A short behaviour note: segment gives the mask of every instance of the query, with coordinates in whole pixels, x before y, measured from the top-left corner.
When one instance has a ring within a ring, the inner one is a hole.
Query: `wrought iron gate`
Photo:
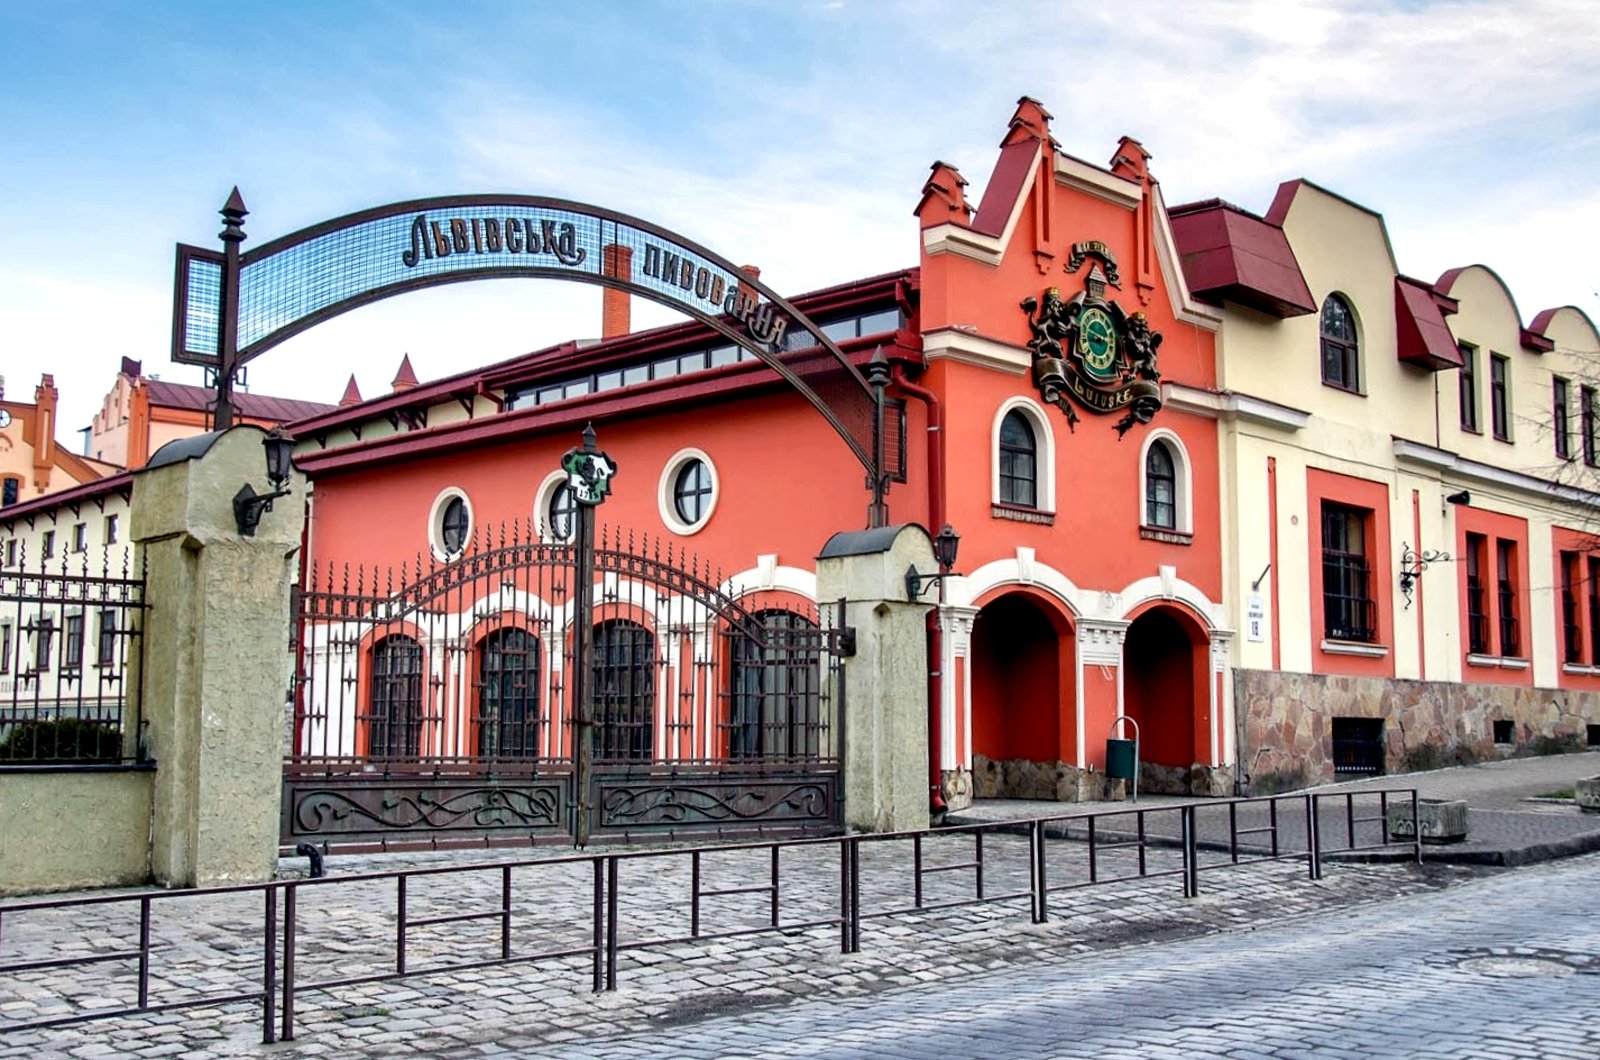
[[[550,541],[526,523],[476,537],[447,562],[421,558],[403,568],[317,567],[306,571],[295,597],[294,672],[280,840],[352,847],[828,833],[842,822],[843,659],[851,640],[839,624],[843,608],[795,600],[746,605],[735,587],[674,546],[602,528],[593,548],[587,680],[575,680],[576,544]],[[591,732],[592,756],[581,753],[583,727]]]

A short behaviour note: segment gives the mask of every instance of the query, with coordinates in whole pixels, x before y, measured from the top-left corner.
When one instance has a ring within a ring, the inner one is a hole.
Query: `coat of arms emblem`
[[[1137,423],[1148,423],[1161,406],[1157,352],[1163,336],[1152,330],[1143,312],[1125,313],[1119,304],[1105,298],[1107,275],[1098,261],[1091,265],[1081,292],[1066,300],[1058,287],[1048,287],[1040,300],[1029,295],[1020,305],[1029,316],[1034,381],[1044,401],[1060,408],[1074,428],[1078,419],[1074,404],[1096,414],[1124,412],[1115,426],[1120,436]],[[1116,266],[1099,244],[1081,244],[1073,250],[1079,264],[1086,256],[1103,260],[1112,277]]]
[[[592,506],[600,504],[611,491],[611,479],[617,474],[617,466],[608,455],[595,447],[596,436],[591,425],[584,430],[582,447],[569,450],[562,458],[561,465],[567,476],[567,483],[576,501],[582,504]]]

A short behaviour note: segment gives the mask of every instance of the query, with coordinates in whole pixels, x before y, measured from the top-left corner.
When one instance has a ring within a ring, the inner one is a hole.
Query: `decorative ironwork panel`
[[[397,775],[372,780],[287,774],[284,782],[282,839],[287,845],[310,839],[344,843],[410,843],[418,840],[450,842],[474,839],[545,838],[568,835],[571,774],[504,780]]]
[[[836,767],[774,771],[707,766],[703,771],[683,770],[643,774],[597,770],[591,781],[591,804],[596,808],[595,837],[686,832],[709,829],[727,833],[830,829],[837,826],[841,774]]]

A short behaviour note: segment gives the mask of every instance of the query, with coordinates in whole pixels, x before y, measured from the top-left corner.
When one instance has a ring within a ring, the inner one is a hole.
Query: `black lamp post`
[[[271,509],[274,500],[290,493],[287,484],[292,474],[292,456],[295,439],[287,432],[279,426],[268,432],[263,441],[268,477],[273,492],[258,495],[249,483],[243,485],[233,499],[237,530],[243,536],[254,536],[262,514]]]
[[[946,524],[933,539],[935,557],[939,567],[939,574],[921,574],[913,564],[909,566],[905,577],[908,602],[916,602],[928,587],[950,576],[956,563],[960,538],[950,525]]]

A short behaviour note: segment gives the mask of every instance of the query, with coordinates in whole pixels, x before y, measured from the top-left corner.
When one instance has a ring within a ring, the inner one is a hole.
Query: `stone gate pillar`
[[[157,882],[173,887],[263,881],[272,876],[277,858],[284,733],[283,706],[291,670],[289,593],[304,523],[304,478],[293,475],[290,493],[262,517],[253,537],[238,533],[232,499],[244,484],[268,493],[262,429],[242,426],[168,443],[137,474],[130,530],[147,561],[146,620],[140,682],[147,749],[157,763],[151,837],[151,872]]]
[[[906,572],[913,565],[924,575],[938,572],[931,540],[926,530],[914,524],[835,534],[826,544],[817,560],[817,598],[822,603],[845,600],[843,623],[856,629],[856,653],[843,668],[846,691],[844,756],[845,824],[856,831],[891,831],[927,828],[930,808],[929,771],[927,619],[932,603],[907,601]]]

